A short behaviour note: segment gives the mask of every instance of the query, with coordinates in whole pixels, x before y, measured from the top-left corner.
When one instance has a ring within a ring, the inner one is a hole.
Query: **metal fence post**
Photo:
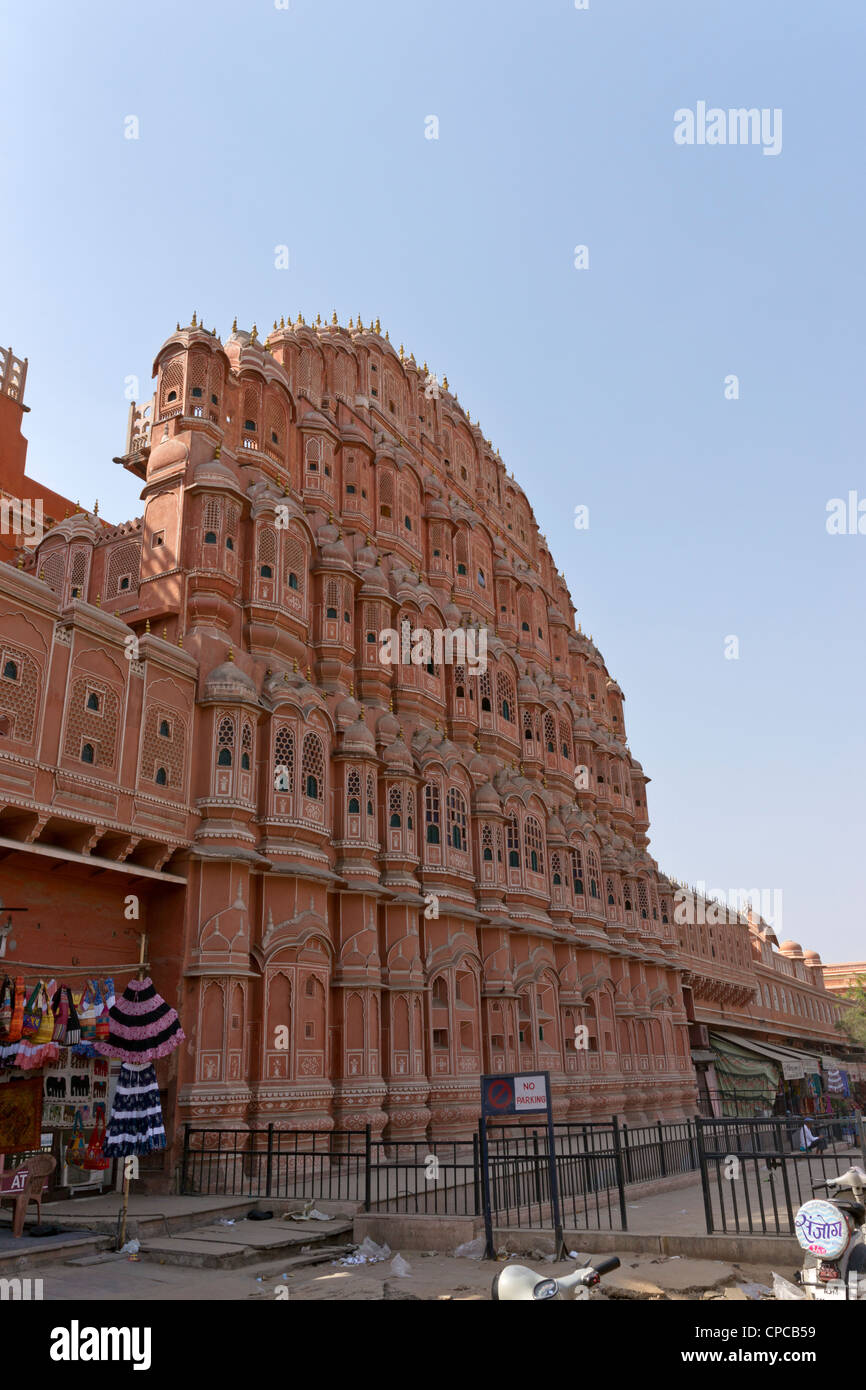
[[[371,1125],[368,1123],[365,1127],[365,1182],[364,1211],[369,1212],[371,1208],[372,1147],[371,1140]]]
[[[858,1112],[858,1123],[859,1139],[862,1161],[866,1169],[866,1117],[862,1112]]]
[[[187,1191],[187,1164],[189,1148],[190,1126],[187,1122],[184,1126],[184,1136],[182,1157],[181,1178],[180,1188],[181,1194],[185,1195]]]
[[[480,1198],[480,1160],[479,1137],[477,1132],[472,1135],[473,1141],[473,1182],[474,1204],[474,1215],[481,1215]]]
[[[701,1116],[695,1116],[695,1127],[698,1155],[701,1177],[707,1233],[712,1234],[714,1230],[711,1198],[710,1193],[706,1157],[704,1146]]]
[[[622,1158],[619,1123],[616,1114],[612,1118],[612,1126],[620,1210],[622,1231],[627,1231],[627,1211],[625,1193],[625,1185]]]
[[[662,1178],[667,1176],[667,1170],[664,1143],[662,1122],[658,1119],[657,1125],[659,1140],[661,1174]]]
[[[633,1182],[632,1159],[629,1138],[629,1128],[627,1122],[624,1122],[622,1126],[622,1133],[624,1141],[626,1181]]]
[[[272,1172],[274,1126],[272,1122],[268,1127],[267,1144],[266,1179],[266,1196],[270,1198],[272,1191]]]

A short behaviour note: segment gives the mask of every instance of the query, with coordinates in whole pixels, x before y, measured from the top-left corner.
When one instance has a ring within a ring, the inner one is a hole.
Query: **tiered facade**
[[[152,975],[182,1015],[189,1043],[163,1065],[170,1124],[373,1129],[391,1138],[469,1134],[478,1120],[480,1072],[545,1069],[552,1075],[557,1119],[690,1115],[695,1094],[671,886],[647,851],[646,777],[627,747],[622,692],[586,634],[522,491],[453,395],[373,328],[295,322],[267,337],[235,330],[225,343],[195,323],[173,334],[158,352],[154,401],[133,413],[123,465],[142,480],[143,517],[114,528],[80,510],[51,528],[21,568],[3,567],[0,781],[0,894],[30,892],[45,960],[130,960],[132,930],[147,929]],[[381,638],[410,629],[487,631],[487,669],[440,662],[383,664]],[[50,911],[64,882],[63,911]]]

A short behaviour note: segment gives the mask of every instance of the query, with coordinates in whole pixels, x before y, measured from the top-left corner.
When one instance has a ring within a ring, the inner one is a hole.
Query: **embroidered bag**
[[[68,1165],[83,1167],[87,1151],[87,1146],[84,1135],[83,1124],[80,1110],[76,1110],[73,1128],[73,1132],[66,1149],[66,1161]]]
[[[13,994],[12,1015],[6,1038],[7,1043],[16,1043],[21,1040],[24,1008],[26,993],[25,981],[23,977],[16,977],[14,981]]]
[[[107,1002],[100,989],[98,981],[94,981],[95,991],[96,1015],[94,1029],[94,1039],[106,1039],[109,1034],[109,1010]],[[106,993],[108,983],[106,980]]]
[[[109,1168],[111,1160],[105,1156],[103,1149],[106,1131],[104,1106],[96,1106],[94,1126],[89,1139],[82,1165],[87,1170],[103,1170]]]
[[[35,1045],[45,1045],[52,1043],[54,1030],[54,1017],[50,1001],[50,991],[46,987],[44,982],[40,982],[40,1002],[42,1010],[40,1025],[33,1039]]]
[[[0,989],[0,1040],[6,1040],[12,1017],[13,999],[14,989],[12,980],[7,974]]]
[[[42,1019],[41,997],[44,986],[40,980],[35,986],[23,1011],[22,1022],[20,1037],[24,1040],[30,1040],[38,1033]]]

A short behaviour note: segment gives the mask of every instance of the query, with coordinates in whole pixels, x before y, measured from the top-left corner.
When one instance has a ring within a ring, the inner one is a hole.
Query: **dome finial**
[[[232,328],[232,333],[237,332],[237,319],[236,315],[233,319]]]
[[[234,663],[234,655],[233,648],[229,646],[228,652],[227,659],[230,663]]]

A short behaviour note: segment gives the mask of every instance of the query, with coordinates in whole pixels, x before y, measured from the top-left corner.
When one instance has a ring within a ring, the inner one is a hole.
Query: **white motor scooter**
[[[507,1265],[495,1276],[492,1285],[491,1296],[494,1301],[529,1300],[562,1300],[589,1299],[589,1289],[599,1284],[602,1276],[620,1267],[620,1259],[614,1256],[594,1266],[582,1266],[572,1273],[557,1279],[537,1273],[522,1265]]]
[[[808,1300],[866,1300],[866,1206],[863,1201],[866,1173],[855,1167],[838,1177],[812,1186],[813,1193],[822,1188],[832,1193],[829,1200],[809,1200],[799,1208],[795,1220],[795,1229],[798,1241],[805,1253],[802,1267],[794,1275],[800,1296]],[[840,1191],[850,1192],[853,1200],[841,1200],[836,1194]]]

